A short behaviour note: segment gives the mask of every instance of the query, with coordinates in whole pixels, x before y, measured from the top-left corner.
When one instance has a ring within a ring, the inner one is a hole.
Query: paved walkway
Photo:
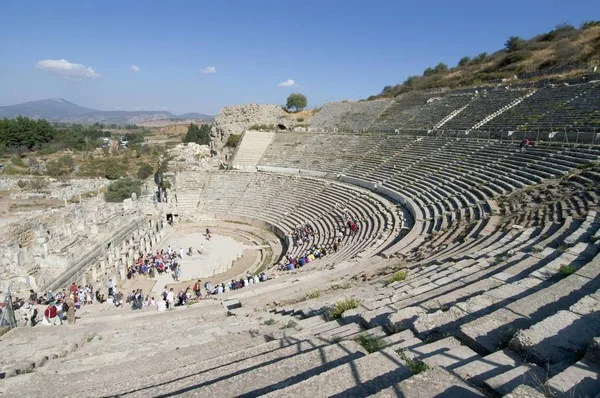
[[[160,248],[166,248],[170,245],[178,254],[180,248],[184,248],[184,255],[182,260],[180,260],[182,270],[181,281],[187,281],[210,277],[216,274],[224,273],[232,266],[233,262],[243,254],[244,249],[244,245],[227,236],[213,234],[211,240],[207,240],[204,234],[199,232],[184,232],[173,231],[164,241]],[[156,278],[158,279],[152,291],[161,292],[165,285],[174,283],[174,281],[171,275],[166,273]],[[185,254],[191,245],[193,252],[191,256]],[[201,255],[199,251],[202,244],[204,247],[204,251]]]

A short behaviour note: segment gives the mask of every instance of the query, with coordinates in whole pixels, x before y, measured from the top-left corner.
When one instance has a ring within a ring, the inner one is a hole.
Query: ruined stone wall
[[[109,274],[123,276],[127,265],[133,262],[132,250],[146,252],[150,250],[162,235],[164,229],[159,212],[149,216],[142,212],[138,203],[129,200],[125,203],[105,203],[98,200],[91,200],[82,204],[73,204],[64,208],[47,210],[5,226],[0,236],[0,291],[5,293],[10,285],[12,291],[24,291],[30,288],[39,289],[55,289],[63,286],[75,277],[79,283],[85,278],[94,283],[100,275]],[[91,269],[97,269],[95,277],[91,279]]]
[[[291,119],[286,117],[287,113],[278,105],[271,105],[245,104],[247,105],[230,106],[221,109],[218,115],[214,119],[212,127],[211,134],[217,147],[222,147],[226,141],[228,136],[232,134],[240,134],[253,125],[274,125],[283,124],[289,128],[292,124]]]

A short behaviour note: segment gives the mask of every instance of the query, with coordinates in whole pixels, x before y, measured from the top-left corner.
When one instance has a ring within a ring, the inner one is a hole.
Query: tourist
[[[170,309],[174,307],[174,292],[172,287],[168,292],[166,297],[167,307],[168,308]]]
[[[62,321],[57,316],[57,309],[55,303],[56,302],[51,302],[48,306],[44,312],[44,317],[42,323],[44,325],[49,326],[58,325],[62,325]]]
[[[201,289],[201,281],[199,278],[195,284],[194,283],[193,290],[197,298],[199,298],[202,296]]]
[[[203,254],[204,252],[204,245],[202,244],[200,244],[199,254]]]
[[[165,300],[161,297],[161,299],[157,304],[157,310],[158,312],[162,312],[166,310],[167,306],[167,304]]]
[[[37,312],[37,307],[33,304],[28,303],[23,300],[14,308],[18,308],[23,320],[24,320],[25,324],[24,326],[35,326],[36,322]]]
[[[183,259],[184,251],[185,250],[181,247],[180,246],[179,253],[179,258],[182,259]]]
[[[63,312],[66,312],[66,314],[68,324],[74,324],[76,320],[75,315],[75,304],[73,300],[69,297],[67,297],[64,302],[63,307]],[[66,311],[65,310],[66,307]]]
[[[115,287],[112,279],[109,279],[108,284],[108,296],[111,297],[114,295],[114,287]]]

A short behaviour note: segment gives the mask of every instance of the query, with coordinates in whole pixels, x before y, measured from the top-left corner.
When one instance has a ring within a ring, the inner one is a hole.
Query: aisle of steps
[[[62,357],[49,359],[39,367],[3,380],[0,387],[5,396],[36,397],[42,390],[46,396],[96,397],[101,396],[132,396],[217,395],[225,397],[236,396],[368,396],[374,394],[389,396],[395,391],[400,391],[407,397],[433,397],[445,392],[457,396],[485,396],[478,388],[450,373],[452,367],[478,357],[456,347],[455,342],[426,344],[406,332],[388,336],[381,327],[364,331],[357,323],[339,320],[327,321],[320,316],[306,317],[234,309],[225,319],[211,307],[216,320],[198,321],[193,308],[164,314],[138,315],[121,323],[124,318],[112,320],[104,314],[105,322],[111,322],[92,336],[77,325],[55,329],[70,335],[85,338],[86,344]],[[379,350],[370,353],[358,337],[368,336],[379,345]],[[20,338],[15,332],[0,341],[0,348]],[[29,341],[33,351],[42,341]],[[427,369],[419,369],[421,363],[427,364]],[[442,352],[447,347],[449,354]],[[457,354],[461,359],[453,360]]]
[[[274,132],[246,131],[243,135],[236,153],[231,163],[233,169],[242,170],[255,170],[257,165],[263,154],[271,142],[275,134]]]

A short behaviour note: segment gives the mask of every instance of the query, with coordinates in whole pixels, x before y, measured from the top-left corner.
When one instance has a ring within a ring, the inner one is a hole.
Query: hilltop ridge
[[[559,75],[567,77],[593,71],[600,63],[600,21],[585,22],[578,28],[566,23],[557,26],[551,31],[537,35],[527,40],[516,36],[509,37],[503,48],[491,54],[484,52],[477,55],[465,56],[460,59],[455,67],[451,67],[441,62],[434,66],[426,68],[421,76],[410,76],[401,84],[385,86],[379,94],[370,96],[369,100],[381,98],[392,98],[400,94],[412,91],[444,87],[452,88],[481,85],[481,84],[514,80],[533,80]]]

